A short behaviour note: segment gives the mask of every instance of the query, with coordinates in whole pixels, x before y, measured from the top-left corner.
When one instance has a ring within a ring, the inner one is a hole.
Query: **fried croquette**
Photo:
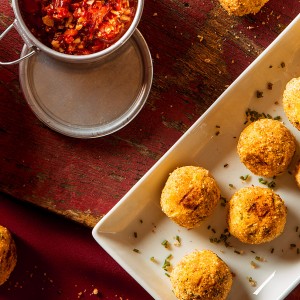
[[[213,252],[209,250],[198,251],[196,250],[184,256],[174,268],[170,276],[171,284],[176,297],[181,300],[192,300],[196,299],[211,300],[223,300],[227,298],[232,286],[232,275],[230,270],[226,263]]]
[[[242,16],[249,14],[254,14],[258,13],[263,6],[269,1],[267,0],[219,0],[220,3],[223,8],[227,11],[229,15]]]
[[[300,159],[296,165],[294,175],[296,182],[299,188],[300,188]]]
[[[9,277],[12,271],[14,270],[17,260],[16,248],[15,243],[8,229],[0,225],[0,285],[2,285]]]
[[[255,187],[245,187],[236,192],[229,201],[228,216],[227,220],[229,233],[234,236],[242,242],[249,244],[259,244],[271,241],[280,235],[283,231],[286,223],[287,213],[287,209],[282,199],[269,188]]]
[[[174,170],[169,176],[161,193],[161,201],[160,201],[162,210],[168,217],[181,226],[189,229],[194,228],[200,225],[202,221],[212,214],[216,206],[220,199],[220,190],[214,178],[210,175],[209,171],[201,167],[193,166],[184,166]]]
[[[287,84],[283,94],[283,105],[284,111],[287,117],[294,127],[300,130],[300,77],[296,78],[294,78],[290,80]]]
[[[286,171],[292,159],[296,149],[296,140],[289,130],[279,121],[271,119],[260,119],[260,120],[253,122],[244,129],[241,134],[238,141],[237,149],[241,162],[253,173],[259,176],[271,177],[276,176]]]

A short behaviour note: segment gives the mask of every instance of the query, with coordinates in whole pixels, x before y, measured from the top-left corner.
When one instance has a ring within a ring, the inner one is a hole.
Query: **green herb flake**
[[[248,280],[251,285],[251,286],[256,287],[257,283],[252,277],[247,277]]]
[[[266,182],[268,181],[263,178],[260,178],[258,179],[259,183],[266,185],[267,185],[268,182]]]
[[[171,253],[164,261],[164,263],[162,267],[165,271],[168,271],[171,266],[171,264],[169,260],[173,257],[172,256]]]
[[[161,244],[166,248],[170,247],[169,246],[169,242],[166,240],[164,240]]]
[[[176,246],[180,246],[181,244],[181,239],[177,234],[174,239],[175,239],[175,241],[174,245]]]
[[[274,119],[270,114],[263,113],[265,112],[260,113],[254,110],[252,110],[249,108],[248,108],[245,113],[246,115],[246,119],[244,123],[245,124],[249,123],[247,122],[252,122],[256,121],[260,119],[269,118],[267,119],[281,120],[281,118],[280,116],[276,116]]]
[[[248,175],[240,176],[240,178],[241,180],[246,181],[251,177],[247,174]]]
[[[166,273],[164,274],[168,277],[170,277],[170,274]]]
[[[150,258],[150,262],[151,261],[155,263],[157,262],[155,258],[153,256]]]
[[[276,185],[275,181],[271,181],[267,183],[267,186],[270,188],[275,188],[276,186]]]

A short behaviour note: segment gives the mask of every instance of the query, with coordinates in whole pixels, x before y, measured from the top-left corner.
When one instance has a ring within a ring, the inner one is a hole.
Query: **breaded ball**
[[[296,182],[299,188],[300,188],[300,159],[296,165],[294,174]]]
[[[195,250],[189,254],[185,255],[181,260],[174,268],[170,276],[171,284],[176,297],[181,300],[196,300],[194,299],[202,300],[223,300],[227,298],[232,286],[232,275],[230,270],[226,263],[213,252],[209,250],[205,250],[199,251]]]
[[[290,80],[287,84],[283,94],[283,105],[284,111],[287,117],[294,127],[300,130],[300,77],[296,78],[294,78]]]
[[[220,190],[214,178],[210,175],[209,171],[201,167],[195,166],[184,166],[174,170],[170,175],[162,191],[160,204],[161,202],[162,211],[170,218],[179,225],[190,229],[199,226],[201,222],[211,215],[220,199]]]
[[[12,271],[14,270],[17,260],[16,248],[15,243],[8,229],[0,225],[0,285],[2,285],[9,277]]]
[[[237,191],[229,201],[228,218],[228,229],[230,233],[242,242],[249,244],[259,244],[271,241],[280,235],[283,231],[286,223],[287,209],[282,199],[269,188],[255,187],[246,187]]]
[[[237,149],[241,162],[253,173],[260,176],[272,177],[283,173],[288,167],[292,159],[296,149],[296,142],[294,137],[288,129],[279,121],[271,119],[260,119],[260,120],[253,122],[244,129],[241,134],[238,141]]]
[[[242,16],[248,14],[255,14],[260,11],[260,9],[269,1],[267,0],[219,0],[222,7],[227,11],[229,15]]]

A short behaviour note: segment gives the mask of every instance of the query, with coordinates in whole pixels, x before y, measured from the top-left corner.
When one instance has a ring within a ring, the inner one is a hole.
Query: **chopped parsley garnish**
[[[169,242],[166,240],[164,240],[161,244],[166,248],[170,247],[169,246]]]
[[[261,184],[266,185],[270,188],[274,188],[276,185],[275,181],[273,181],[273,180],[269,182],[265,179],[263,178],[259,178],[258,180]]]
[[[253,122],[256,121],[260,119],[265,119],[265,118],[277,120],[281,120],[281,117],[279,116],[274,117],[274,118],[269,114],[264,113],[260,113],[254,110],[252,110],[249,108],[248,108],[245,113],[246,115],[246,121],[243,123],[246,124],[249,122]]]
[[[252,277],[247,277],[248,280],[251,285],[251,286],[255,287],[257,283]]]
[[[169,260],[173,257],[171,253],[165,260],[163,265],[162,267],[165,271],[169,271],[169,270],[171,266],[171,264]]]
[[[176,242],[175,243],[176,246],[180,246],[181,244],[181,239],[177,234],[175,237]]]
[[[240,179],[244,181],[248,181],[246,180],[250,178],[250,176],[248,174],[244,176],[240,176]]]

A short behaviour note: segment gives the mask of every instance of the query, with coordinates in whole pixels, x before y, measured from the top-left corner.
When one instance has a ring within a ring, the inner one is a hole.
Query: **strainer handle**
[[[31,47],[32,51],[27,54],[23,56],[16,60],[7,62],[1,62],[0,60],[0,65],[11,65],[16,64],[22,61],[23,60],[28,58],[35,54],[37,52],[37,48],[33,46]],[[0,36],[0,41],[1,41],[7,33],[13,28],[14,28],[14,23],[12,23]]]

